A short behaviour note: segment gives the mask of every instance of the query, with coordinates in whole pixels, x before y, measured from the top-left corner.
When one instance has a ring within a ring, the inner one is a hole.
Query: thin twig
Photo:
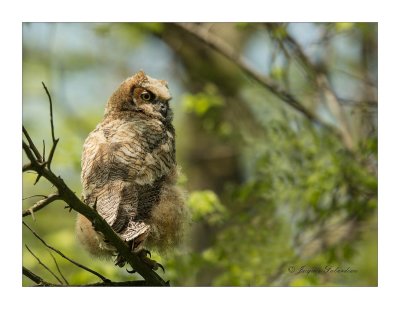
[[[53,202],[61,199],[60,195],[58,193],[54,193],[50,195],[41,200],[36,203],[31,207],[23,212],[22,217],[29,216],[27,215],[32,215],[33,217],[33,213],[40,210],[41,209]]]
[[[146,280],[148,285],[157,286],[169,286],[169,283],[165,281],[148,265],[136,254],[132,252],[126,243],[115,232],[101,215],[100,215],[89,206],[82,202],[75,194],[65,183],[63,179],[59,176],[57,176],[51,171],[49,163],[53,156],[58,139],[53,139],[53,146],[48,159],[47,162],[37,160],[32,152],[32,150],[23,140],[23,148],[30,162],[29,169],[25,165],[25,170],[37,171],[39,179],[42,176],[55,186],[62,200],[68,204],[70,208],[78,212],[87,218],[99,232],[101,232],[109,242],[116,250],[128,263],[136,271]],[[54,137],[54,127],[52,124],[52,137]],[[85,269],[93,273],[94,272],[81,265]],[[102,280],[109,280],[97,273],[104,279]],[[52,105],[51,107],[51,118],[52,116]],[[75,261],[74,265],[79,265]],[[56,250],[53,251],[60,253]]]
[[[32,165],[32,170],[39,171],[43,176],[45,178],[56,187],[62,200],[66,202],[71,208],[85,216],[90,221],[94,224],[97,230],[101,232],[110,243],[128,262],[145,280],[147,280],[149,285],[156,286],[169,286],[168,282],[164,281],[161,277],[146,264],[134,253],[130,249],[123,240],[122,240],[102,217],[90,207],[81,201],[65,183],[61,177],[57,176],[47,168],[42,168],[39,162],[35,160],[29,147],[23,142],[23,146],[28,158],[33,158]]]
[[[63,283],[49,268],[35,255],[27,245],[25,245],[26,248],[31,254],[38,262],[41,266],[45,268],[49,273],[53,275],[56,280],[61,284],[63,284]]]
[[[219,53],[239,67],[242,71],[262,85],[273,93],[283,101],[291,106],[311,120],[316,123],[331,129],[331,126],[322,121],[315,113],[309,110],[296,98],[292,94],[288,92],[273,80],[265,76],[260,75],[259,73],[253,70],[239,54],[237,54],[235,49],[215,35],[202,29],[202,27],[189,23],[176,23],[175,25],[200,40],[205,44]]]
[[[28,164],[24,164],[22,170],[23,172],[27,172],[31,170],[32,170],[32,168],[31,163],[26,163]]]
[[[53,144],[48,157],[47,162],[48,169],[51,170],[51,164],[55,151],[57,145],[59,141],[59,138],[56,139],[55,136],[54,129],[53,116],[53,112],[52,99],[50,94],[44,82],[42,82],[42,84],[45,90],[49,100],[50,110],[50,118],[51,130],[52,140]]]
[[[35,155],[37,160],[42,162],[43,160],[43,159],[40,153],[33,142],[33,141],[24,126],[22,126],[23,132],[25,136],[28,141],[29,147],[31,148]]]
[[[29,196],[22,199],[22,200],[26,200],[34,197],[39,197],[46,198],[49,196],[38,194],[30,196]]]
[[[62,257],[78,267],[79,267],[89,272],[98,277],[104,282],[109,282],[110,280],[97,272],[73,260],[66,256],[60,251],[49,245],[32,229],[24,222],[23,221],[24,226],[25,226],[31,231],[33,235],[41,241],[46,247],[60,255]]]
[[[57,261],[51,252],[50,250],[49,253],[53,260],[60,275],[63,279],[66,284],[69,285],[69,282],[68,281],[62,273]]]
[[[54,130],[53,117],[52,99],[50,94],[44,82],[42,82],[42,84],[45,90],[49,100],[50,108],[50,118],[51,128],[52,140],[54,143],[56,139],[55,138]]]
[[[22,269],[23,271],[23,275],[24,275],[40,286],[54,286],[54,285],[48,282],[47,282],[43,279],[25,267],[23,265]]]
[[[43,154],[42,155],[44,159],[46,157],[45,152],[45,142],[43,139],[43,153],[42,151]]]
[[[284,47],[283,43],[287,43],[294,53],[295,57],[297,57],[298,61],[304,68],[313,83],[320,89],[321,89],[329,109],[333,115],[339,121],[339,128],[338,132],[344,145],[348,150],[353,151],[355,146],[353,137],[351,131],[350,123],[346,117],[344,110],[331,86],[325,73],[314,65],[299,43],[287,32],[283,39],[277,39],[282,45]],[[270,29],[273,29],[277,26],[274,24],[268,24]]]

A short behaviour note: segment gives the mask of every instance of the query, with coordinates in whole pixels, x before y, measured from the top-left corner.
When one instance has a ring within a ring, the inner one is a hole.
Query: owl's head
[[[150,117],[162,120],[172,120],[172,111],[170,110],[169,103],[171,96],[168,87],[167,82],[163,80],[159,80],[152,78],[144,73],[143,71],[140,71],[124,81],[112,95],[108,101],[105,112],[106,116],[110,114],[125,112],[142,113]]]

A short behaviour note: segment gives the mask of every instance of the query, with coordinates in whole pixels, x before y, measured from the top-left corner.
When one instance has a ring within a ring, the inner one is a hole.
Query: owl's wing
[[[114,180],[109,182],[105,185],[94,190],[91,195],[96,197],[96,209],[98,212],[117,233],[126,241],[130,241],[147,232],[150,227],[145,222],[132,219],[138,216],[138,204],[139,202],[137,186],[133,183],[119,180]]]
[[[161,181],[175,163],[173,137],[171,133],[166,133],[161,139],[159,135],[149,133],[145,135],[119,120],[106,126],[100,126],[90,134],[85,142],[82,157],[82,173],[81,178],[83,186],[83,193],[85,202],[90,205],[96,204],[97,211],[104,217],[108,224],[126,240],[130,240],[148,231],[149,226],[140,220],[146,216],[159,195]]]

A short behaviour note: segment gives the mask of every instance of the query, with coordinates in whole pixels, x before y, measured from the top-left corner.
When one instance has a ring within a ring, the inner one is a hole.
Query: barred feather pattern
[[[140,117],[132,117],[129,121],[119,119],[100,124],[89,136],[84,145],[82,160],[82,174],[81,178],[84,190],[84,201],[89,205],[96,205],[96,209],[113,229],[121,235],[124,240],[128,241],[149,230],[143,220],[149,217],[152,207],[157,203],[163,179],[175,165],[175,149],[173,132],[166,130],[161,122],[157,120],[144,122]]]
[[[163,218],[166,214],[160,215],[163,211],[168,211],[173,219],[167,222],[167,227],[171,230],[176,222],[183,222],[184,203],[180,193],[175,187],[177,168],[175,158],[175,132],[171,122],[173,113],[168,109],[167,113],[163,115],[159,112],[159,106],[140,101],[140,93],[150,88],[158,100],[168,102],[170,97],[166,82],[152,79],[141,71],[131,78],[126,80],[113,94],[108,102],[104,119],[88,136],[83,146],[81,180],[83,187],[83,199],[86,204],[96,206],[96,210],[119,235],[124,240],[133,245],[133,250],[137,250],[135,242],[139,240],[141,244],[150,234],[151,242],[157,246],[157,240],[161,247],[178,239],[178,232],[170,233],[174,236],[163,235]],[[99,255],[113,250],[97,240],[93,241],[92,231],[88,228],[85,219],[78,216],[77,229],[78,237],[91,253]],[[148,87],[143,90],[137,91],[138,87]],[[165,210],[161,204],[166,204],[169,209]],[[181,228],[179,223],[176,228]]]

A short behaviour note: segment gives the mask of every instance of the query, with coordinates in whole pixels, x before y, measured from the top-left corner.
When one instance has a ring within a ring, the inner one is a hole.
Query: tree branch
[[[104,282],[111,282],[111,281],[102,275],[95,271],[73,260],[66,256],[60,251],[49,245],[33,230],[24,222],[23,221],[23,225],[29,229],[35,237],[39,239],[46,247],[55,252],[62,257],[78,267],[83,269],[92,274],[98,277]]]
[[[150,286],[147,284],[149,283],[144,280],[134,280],[136,281],[114,282],[103,282],[91,284],[83,285],[67,285],[69,286],[89,287],[108,286],[112,287],[137,286]],[[63,285],[53,284],[46,281],[25,267],[23,265],[22,269],[23,271],[23,275],[30,279],[38,285],[36,286],[49,286],[60,287],[67,286]]]
[[[302,103],[290,93],[285,90],[273,80],[254,71],[238,53],[228,44],[215,35],[199,26],[189,23],[176,23],[175,25],[192,35],[217,52],[232,62],[242,70],[246,74],[266,88],[278,97],[284,102],[297,110],[309,119],[320,125],[326,126],[328,125],[324,123],[314,113],[306,108],[303,103]]]
[[[66,284],[69,285],[69,282],[68,281],[63,274],[64,273],[62,273],[57,261],[51,252],[50,250],[49,253],[53,260],[60,275],[63,279]]]
[[[48,269],[50,268],[42,262],[33,252],[26,244],[25,246],[26,248],[31,254],[38,262],[44,268],[61,284],[63,284],[63,282],[59,279],[57,275],[54,274],[52,270]]]
[[[37,160],[42,161],[43,161],[43,159],[40,153],[36,147],[27,131],[23,125],[22,128],[22,129],[25,136],[28,141],[29,147],[31,148],[35,155]]]
[[[23,266],[22,268],[23,272],[23,276],[24,275],[40,286],[54,286],[54,285],[46,281]]]
[[[305,69],[308,75],[314,83],[317,86],[321,89],[329,109],[334,117],[338,120],[339,126],[338,132],[341,138],[343,143],[348,150],[354,151],[354,142],[349,123],[346,117],[344,110],[337,97],[330,85],[327,77],[324,71],[314,65],[301,46],[290,34],[286,32],[285,37],[277,39],[284,50],[285,48],[284,42],[292,49],[299,62]],[[272,30],[276,27],[276,24],[268,24],[267,28]]]
[[[52,105],[51,98],[45,85],[43,84],[50,101],[50,110],[53,146],[47,161],[44,161],[39,154],[36,158],[34,153],[38,152],[36,146],[30,138],[28,132],[23,128],[25,136],[28,140],[29,146],[23,141],[23,149],[25,153],[30,161],[29,165],[23,166],[23,171],[27,171],[31,170],[39,173],[35,183],[39,180],[42,176],[55,186],[60,199],[66,202],[70,207],[84,216],[91,222],[96,230],[102,233],[109,242],[134,270],[140,274],[147,282],[146,284],[153,286],[169,286],[169,283],[164,281],[160,276],[138,257],[114,231],[103,218],[94,209],[83,203],[67,185],[61,177],[54,174],[50,168],[50,163],[58,141],[54,136],[54,128],[52,116]]]
[[[30,215],[31,215],[34,220],[34,212],[38,211],[51,203],[57,200],[60,200],[60,197],[58,193],[54,193],[50,195],[41,200],[36,203],[31,207],[24,211],[23,210],[22,217],[24,217]]]

